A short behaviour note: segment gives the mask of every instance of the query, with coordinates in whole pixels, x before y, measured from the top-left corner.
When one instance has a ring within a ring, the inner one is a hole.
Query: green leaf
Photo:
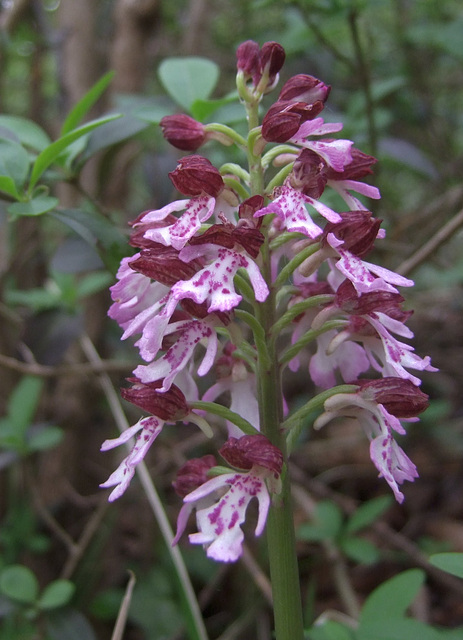
[[[41,151],[51,144],[50,138],[42,128],[32,121],[23,117],[8,115],[0,115],[0,126],[6,128],[15,133],[22,146],[29,147],[35,151]]]
[[[386,625],[390,620],[403,617],[406,611],[415,598],[425,579],[425,575],[424,571],[417,569],[411,569],[389,579],[374,590],[367,599],[363,607],[360,617],[360,621],[362,625],[368,622],[376,622],[380,620]]]
[[[73,609],[67,608],[48,614],[46,621],[49,640],[98,640],[91,626],[86,618],[79,612]]]
[[[390,506],[393,502],[392,497],[385,495],[368,501],[359,507],[348,520],[346,530],[349,533],[353,533],[367,527],[380,517]]]
[[[142,120],[131,115],[122,115],[115,121],[110,121],[96,130],[89,136],[85,150],[79,160],[79,165],[82,166],[87,160],[98,152],[131,138],[149,127],[149,123]]]
[[[463,553],[451,552],[445,552],[432,555],[429,560],[432,564],[440,569],[458,577],[463,579]]]
[[[50,449],[58,445],[63,440],[64,434],[62,429],[56,426],[45,426],[30,437],[27,444],[30,451],[42,451]]]
[[[232,95],[219,99],[212,100],[198,99],[191,104],[190,111],[192,116],[197,120],[203,122],[206,120],[215,112],[220,108],[233,103],[238,103],[238,95],[236,91]],[[244,111],[241,106],[241,115],[244,119]]]
[[[356,637],[354,631],[339,623],[334,621],[328,621],[322,625],[314,627],[310,629],[307,636],[308,640],[354,640]]]
[[[113,283],[113,276],[109,273],[105,271],[95,271],[97,272],[90,273],[77,283],[77,297],[80,299],[107,288]]]
[[[379,559],[379,554],[378,550],[374,544],[368,540],[351,536],[345,536],[340,541],[340,547],[347,557],[356,562],[362,564],[375,564]]]
[[[361,625],[357,632],[357,636],[358,640],[444,640],[445,636],[438,630],[420,621],[410,618],[405,618],[370,621],[367,625]]]
[[[327,539],[333,539],[338,535],[341,529],[343,521],[343,516],[339,507],[334,503],[330,501],[321,501],[317,506],[314,517],[314,524],[302,524],[298,530],[298,538],[307,541],[321,541]]]
[[[58,579],[49,584],[44,590],[38,602],[39,609],[55,609],[69,603],[75,591],[75,585],[68,580],[62,579]]]
[[[60,153],[76,140],[84,135],[105,124],[119,118],[119,114],[103,117],[92,121],[65,135],[54,142],[42,151],[37,158],[33,167],[28,190],[32,190],[46,169],[50,166]]]
[[[196,100],[207,100],[215,87],[219,76],[219,69],[218,65],[208,59],[192,56],[190,57],[174,57],[165,59],[160,65],[158,69],[158,76],[163,86],[172,99],[188,111]]]
[[[109,71],[90,89],[72,109],[67,116],[63,124],[61,131],[61,136],[63,136],[76,128],[87,113],[100,97],[109,85],[115,75],[115,71]]]
[[[35,602],[38,596],[39,590],[38,580],[32,571],[23,565],[11,565],[3,570],[0,575],[0,591],[8,597],[19,602],[27,604],[31,604]]]
[[[10,396],[8,404],[8,416],[15,429],[22,432],[29,426],[34,417],[43,387],[43,379],[33,376],[25,376],[17,385]]]
[[[16,199],[20,199],[20,196],[15,183],[13,179],[9,176],[0,176],[0,191],[9,195]]]
[[[104,249],[99,251],[102,259],[111,273],[116,273],[121,259],[125,256],[129,254],[130,250],[126,237],[117,229],[113,223],[97,212],[90,212],[80,209],[63,209],[59,211],[54,211],[51,215],[71,228],[85,240],[89,244],[97,249]]]
[[[27,177],[29,169],[30,160],[29,155],[25,149],[19,144],[10,140],[0,139],[0,176],[8,176],[13,180],[17,188],[21,188]]]
[[[42,215],[54,209],[59,204],[59,200],[56,197],[41,195],[26,202],[16,202],[8,205],[7,209],[8,213],[14,216],[37,216]]]

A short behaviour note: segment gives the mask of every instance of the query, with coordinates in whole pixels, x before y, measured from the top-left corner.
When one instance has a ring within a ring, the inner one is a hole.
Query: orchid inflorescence
[[[342,129],[340,123],[327,123],[320,117],[331,88],[312,76],[300,74],[288,79],[260,123],[258,117],[260,100],[276,86],[286,56],[281,45],[270,41],[261,47],[249,40],[237,49],[237,88],[248,117],[248,138],[220,123],[203,124],[184,114],[164,117],[160,123],[165,138],[176,148],[194,153],[180,159],[169,177],[182,198],[156,210],[143,212],[132,224],[131,244],[138,252],[122,260],[115,285],[111,287],[113,303],[108,314],[123,328],[123,339],[134,336],[142,359],[122,396],[149,414],[117,438],[103,443],[103,451],[121,445],[138,433],[135,446],[102,487],[114,487],[108,499],[117,500],[126,490],[138,464],[166,424],[194,422],[210,435],[209,413],[224,418],[229,437],[218,452],[229,467],[220,466],[211,454],[187,462],[179,471],[174,487],[183,500],[174,544],[186,528],[189,515],[195,508],[198,532],[190,535],[190,542],[206,546],[208,556],[218,561],[235,561],[242,554],[243,524],[248,503],[255,497],[260,505],[255,535],[262,533],[273,496],[279,493],[287,455],[284,442],[268,426],[268,377],[275,381],[278,433],[289,437],[305,410],[289,413],[280,390],[280,377],[285,368],[298,371],[322,391],[316,429],[337,417],[355,418],[369,437],[371,460],[401,503],[404,497],[398,486],[417,477],[416,468],[394,439],[394,433],[404,434],[403,421],[415,421],[428,402],[413,371],[434,371],[429,358],[420,358],[403,339],[413,335],[405,324],[411,313],[402,309],[403,298],[396,287],[412,287],[413,281],[364,259],[385,231],[357,196],[379,199],[379,189],[363,182],[377,160],[352,146],[352,141],[330,137]],[[247,169],[230,162],[218,169],[196,151],[210,139],[240,148],[247,158]],[[343,210],[338,212],[320,200],[328,188],[336,193]],[[200,398],[195,376],[206,376],[208,386]],[[226,406],[215,402],[228,397]]]

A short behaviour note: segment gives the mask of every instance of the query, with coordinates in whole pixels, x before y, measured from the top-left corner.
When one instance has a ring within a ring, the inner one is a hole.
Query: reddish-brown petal
[[[300,101],[312,104],[319,101],[325,103],[329,95],[331,88],[329,85],[325,85],[322,81],[312,76],[304,74],[299,74],[290,78],[283,86],[279,96],[279,100],[283,100]]]
[[[360,386],[359,394],[366,398],[384,406],[387,411],[398,418],[409,418],[414,417],[425,410],[429,404],[429,399],[428,395],[424,393],[408,379],[397,377],[386,377],[386,378],[374,380],[358,380],[353,383]]]
[[[187,461],[177,472],[177,479],[172,483],[175,490],[178,495],[183,498],[188,494],[205,483],[208,479],[207,473],[212,467],[216,466],[216,458],[212,455],[205,455],[205,456]]]
[[[176,385],[172,385],[169,390],[163,393],[158,392],[157,389],[162,386],[162,380],[149,383],[143,383],[134,377],[127,380],[133,384],[131,388],[121,388],[121,396],[126,400],[139,407],[149,413],[165,421],[175,422],[183,418],[190,413],[190,409],[182,392]]]
[[[181,193],[188,196],[199,196],[205,194],[215,198],[220,194],[224,187],[223,179],[218,169],[207,159],[199,155],[191,155],[180,159],[175,170],[169,173],[169,176],[176,189]]]
[[[171,286],[180,280],[188,280],[202,268],[202,263],[198,260],[193,260],[187,263],[181,260],[178,256],[179,252],[172,247],[167,247],[157,243],[156,245],[142,250],[139,257],[129,262],[129,265],[133,270],[143,274],[167,286]]]
[[[380,227],[382,220],[373,218],[370,211],[350,211],[338,213],[344,219],[338,223],[334,223],[328,222],[323,231],[322,242],[326,243],[327,234],[332,233],[339,239],[344,241],[342,248],[349,251],[359,257],[363,257],[372,249]]]
[[[220,455],[231,465],[244,470],[251,469],[255,464],[268,469],[273,472],[275,476],[280,475],[283,463],[283,453],[275,446],[262,434],[246,435],[239,438],[229,438],[219,451]]]

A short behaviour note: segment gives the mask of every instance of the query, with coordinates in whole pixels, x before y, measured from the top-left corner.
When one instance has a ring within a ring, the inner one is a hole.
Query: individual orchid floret
[[[341,172],[352,161],[351,148],[353,141],[342,139],[338,139],[312,140],[307,138],[310,136],[321,136],[339,131],[343,128],[341,123],[324,123],[323,118],[316,118],[304,122],[296,133],[290,138],[290,142],[298,146],[312,150],[322,157],[325,161],[328,167],[332,167],[333,170]]]
[[[165,226],[148,227],[144,233],[144,237],[154,242],[173,247],[178,250],[182,249],[188,241],[191,238],[198,232],[202,224],[208,220],[213,214],[215,209],[216,199],[208,196],[199,196],[188,200],[181,200],[173,202],[159,210],[149,212],[141,219],[140,223],[145,225],[160,220],[166,210],[169,212],[184,210],[184,213],[177,219]]]
[[[201,342],[207,342],[207,348],[201,364],[196,371],[199,376],[203,376],[209,371],[213,364],[217,349],[217,336],[215,330],[207,323],[192,318],[191,320],[176,322],[169,324],[163,335],[164,339],[171,334],[176,334],[177,338],[164,355],[147,365],[139,365],[134,372],[144,383],[155,381],[162,381],[161,392],[169,390],[176,376],[185,368],[192,357],[196,346]],[[143,344],[141,350],[142,355],[147,355],[147,345]]]
[[[129,455],[121,462],[119,466],[100,487],[104,488],[115,487],[107,499],[111,502],[121,497],[128,487],[134,475],[136,467],[144,458],[149,449],[162,430],[164,422],[154,416],[149,416],[139,420],[136,424],[125,430],[121,436],[115,439],[104,441],[101,447],[101,451],[106,451],[126,443],[133,437],[138,434],[136,442]]]
[[[177,168],[172,172],[169,173],[169,177],[177,190],[184,195],[192,197],[206,195],[215,198],[219,195],[225,186],[221,175],[218,169],[207,159],[199,155],[191,155],[181,158],[178,162]]]
[[[280,219],[281,223],[281,227],[291,232],[298,232],[307,236],[312,239],[318,238],[322,233],[322,229],[312,220],[308,211],[305,205],[308,204],[324,217],[333,223],[341,221],[341,217],[335,212],[327,206],[315,199],[287,186],[275,188],[272,202],[268,205],[255,213],[255,217],[260,217],[269,214],[276,214]]]
[[[353,394],[335,394],[325,401],[324,406],[325,412],[318,417],[313,427],[320,428],[335,418],[348,417],[357,419],[365,431],[370,441],[370,456],[378,470],[391,487],[398,502],[402,502],[404,498],[398,486],[406,480],[412,481],[418,476],[415,465],[408,458],[393,438],[394,431],[400,434],[405,433],[398,417],[412,419],[427,407],[427,396],[411,383],[400,378],[387,378],[383,380],[359,382],[359,390]],[[400,394],[400,401],[395,403],[392,399],[393,394]]]
[[[259,536],[263,532],[270,504],[269,490],[266,483],[268,481],[272,491],[278,484],[278,480],[282,469],[283,457],[281,453],[265,436],[259,434],[254,436],[244,436],[238,440],[234,438],[229,439],[219,452],[228,462],[248,471],[222,474],[210,480],[184,497],[184,504],[196,507],[196,520],[199,531],[189,536],[190,543],[204,545],[207,550],[207,556],[215,560],[225,562],[234,562],[241,556],[244,536],[241,526],[244,522],[248,505],[254,497],[258,500],[259,512],[255,535]],[[175,541],[177,541],[185,528],[186,520],[183,513],[179,519]]]
[[[134,272],[130,265],[130,261],[135,257],[124,257],[122,261],[116,276],[118,280],[110,289],[113,302],[108,311],[108,316],[117,321],[120,326],[125,330],[139,314],[148,309],[158,302],[168,291],[167,287],[158,282],[152,282],[150,278],[140,273]]]
[[[190,413],[190,408],[186,401],[185,397],[178,387],[173,386],[165,393],[159,393],[159,383],[143,384],[138,378],[131,378],[132,388],[120,390],[123,398],[146,411],[152,412],[156,414],[141,419],[134,425],[126,430],[117,438],[104,441],[101,447],[101,451],[106,451],[127,443],[133,437],[137,435],[136,441],[129,454],[105,482],[99,486],[104,488],[115,487],[107,500],[114,501],[123,495],[134,475],[136,467],[144,458],[148,450],[161,432],[165,422],[175,422],[184,418]]]
[[[186,262],[204,257],[209,263],[190,280],[177,282],[172,289],[172,294],[175,299],[191,298],[197,303],[208,302],[208,313],[216,311],[228,312],[240,303],[242,296],[235,292],[233,280],[239,268],[246,269],[257,300],[261,302],[265,300],[269,292],[267,285],[257,265],[242,253],[212,244],[195,246],[186,246],[180,253],[180,258]]]
[[[323,108],[323,103],[308,104],[304,102],[296,102],[288,100],[279,100],[270,107],[262,122],[262,137],[269,142],[286,142],[298,132],[301,126],[305,121],[314,119],[320,113]]]

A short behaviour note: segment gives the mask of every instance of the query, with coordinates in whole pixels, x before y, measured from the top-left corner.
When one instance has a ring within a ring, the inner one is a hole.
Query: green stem
[[[271,329],[275,322],[276,310],[276,299],[275,290],[272,286],[269,242],[267,237],[261,249],[261,272],[269,287],[270,293],[263,303],[255,305],[256,317],[261,329],[252,328],[257,343],[257,386],[261,431],[276,446],[282,451],[284,460],[283,472],[281,477],[282,491],[275,499],[269,514],[267,525],[268,550],[273,597],[275,636],[276,640],[303,640],[303,620],[292,506],[285,435],[281,427],[283,418],[280,368],[278,362],[275,344],[271,339]],[[246,106],[249,129],[248,144],[248,160],[250,176],[251,194],[264,195],[264,187],[262,158],[254,152],[254,142],[258,124],[258,102],[247,102]],[[261,230],[264,234],[267,226],[262,224]]]

